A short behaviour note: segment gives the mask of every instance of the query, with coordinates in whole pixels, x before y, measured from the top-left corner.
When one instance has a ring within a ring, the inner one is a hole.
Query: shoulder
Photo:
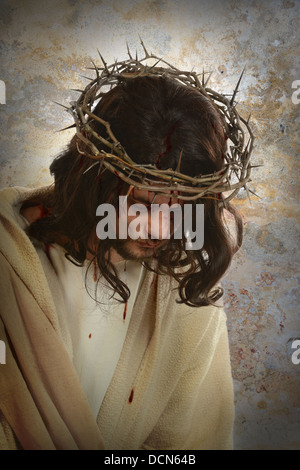
[[[226,315],[223,308],[223,304],[221,300],[211,305],[203,306],[195,307],[197,306],[190,306],[179,302],[180,298],[178,290],[178,282],[174,279],[166,275],[158,276],[158,301],[167,308],[169,312],[177,312],[181,316],[199,316],[201,319],[214,317],[216,319],[221,319],[226,321]]]
[[[48,190],[50,186],[37,188],[32,188],[20,187],[17,186],[13,187],[9,187],[0,189],[0,213],[1,217],[10,220],[14,220],[15,218],[16,209],[20,209],[21,205],[29,198],[38,197],[39,193],[41,196]]]
[[[178,303],[179,295],[177,289],[171,290],[166,288],[166,285],[170,286],[166,278],[158,284],[156,309],[158,322],[161,326],[161,332],[168,333],[168,337],[174,337],[175,343],[185,350],[189,349],[192,350],[201,346],[210,348],[218,343],[220,336],[227,336],[227,317],[221,304],[196,307],[189,306],[183,303]]]
[[[8,206],[13,206],[19,203],[20,203],[34,191],[37,191],[31,188],[30,188],[15,186],[11,187],[7,187],[0,189],[0,208],[4,208]]]

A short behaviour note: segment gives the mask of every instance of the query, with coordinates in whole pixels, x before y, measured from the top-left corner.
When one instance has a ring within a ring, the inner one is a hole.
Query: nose
[[[148,214],[148,238],[154,241],[162,240],[170,238],[170,222],[168,214],[164,211],[151,210]]]

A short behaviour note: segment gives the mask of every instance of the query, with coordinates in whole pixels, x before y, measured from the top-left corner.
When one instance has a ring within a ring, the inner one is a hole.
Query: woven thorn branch
[[[235,100],[245,69],[245,67],[230,98],[208,87],[211,72],[202,71],[199,75],[193,71],[183,71],[170,64],[162,58],[148,52],[142,40],[141,44],[144,52],[143,58],[133,57],[127,43],[127,50],[129,59],[122,61],[115,60],[114,64],[108,65],[98,50],[102,65],[98,66],[92,61],[95,78],[88,78],[89,82],[84,90],[77,90],[81,96],[68,107],[64,106],[67,112],[71,114],[75,123],[63,129],[69,129],[75,127],[78,140],[77,145],[78,151],[90,159],[95,160],[85,172],[89,171],[92,167],[100,163],[101,171],[108,170],[133,187],[150,190],[157,193],[176,192],[177,199],[188,200],[194,200],[205,197],[219,198],[219,204],[225,207],[230,200],[236,197],[241,188],[245,189],[249,198],[249,193],[256,194],[248,188],[252,167],[250,160],[253,150],[254,136],[249,123],[250,117],[246,120],[240,116],[236,108]],[[170,169],[162,170],[151,164],[138,164],[134,162],[114,135],[109,123],[93,113],[95,105],[105,93],[103,89],[108,87],[108,91],[125,79],[131,79],[140,76],[161,76],[173,79],[184,85],[197,88],[202,94],[214,102],[223,119],[227,138],[227,149],[224,159],[224,164],[221,170],[212,174],[189,176],[180,172],[181,152],[176,170]],[[92,121],[97,121],[103,125],[106,131],[106,136],[98,135],[91,126]],[[101,144],[102,149],[98,149],[91,139]],[[89,151],[79,149],[81,141]]]

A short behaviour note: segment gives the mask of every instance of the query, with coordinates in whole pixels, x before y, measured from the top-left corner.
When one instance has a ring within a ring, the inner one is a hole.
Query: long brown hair
[[[166,78],[149,76],[125,79],[103,96],[93,112],[110,123],[112,131],[135,163],[151,163],[162,169],[177,167],[179,155],[182,151],[180,171],[191,176],[212,173],[222,167],[226,145],[226,138],[222,117],[211,100],[205,97],[195,89]],[[94,161],[78,152],[76,135],[65,151],[56,157],[49,168],[54,178],[54,184],[42,201],[49,211],[48,215],[34,222],[29,228],[29,235],[48,244],[56,242],[64,246],[70,260],[80,265],[85,261],[89,238],[96,225],[96,209],[100,204],[109,202],[117,208],[118,196],[127,192],[129,186],[108,170],[102,171],[99,165],[91,166]],[[235,252],[242,243],[242,225],[240,216],[229,203],[227,208],[233,215],[236,224],[237,242],[233,243],[226,226],[219,201],[213,198],[200,198],[193,203],[204,203],[204,244],[201,250],[185,250],[184,241],[171,239],[166,250],[159,252],[156,265],[144,263],[147,269],[155,270],[159,274],[173,276],[178,282],[179,301],[192,306],[210,305],[223,295],[222,289],[216,285],[227,269]],[[119,277],[108,255],[111,245],[111,240],[99,240],[95,256],[100,272],[125,302],[131,293]],[[104,133],[104,128],[98,121],[90,124],[97,133]],[[33,205],[36,201],[28,200],[25,205]]]

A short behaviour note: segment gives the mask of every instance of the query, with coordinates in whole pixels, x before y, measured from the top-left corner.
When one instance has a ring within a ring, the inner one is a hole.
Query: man
[[[1,339],[6,346],[6,363],[0,368],[0,442],[3,449],[232,449],[233,395],[225,314],[217,301],[223,294],[218,284],[241,241],[241,222],[229,201],[249,179],[251,146],[245,146],[239,117],[232,102],[201,85],[196,74],[181,72],[162,61],[165,67],[149,66],[130,57],[127,61],[96,69],[96,79],[89,84],[69,110],[75,119],[76,133],[67,150],[56,158],[50,168],[55,180],[51,187],[39,189],[9,188],[1,192]],[[151,210],[155,204],[179,210],[183,217],[189,207],[194,219],[177,238],[178,220],[170,209],[169,230],[166,236],[164,213],[153,219]],[[197,237],[197,210],[204,204],[204,244],[191,250],[189,233]],[[224,206],[233,214],[237,228],[237,244],[233,242],[225,224]],[[217,104],[220,99],[224,101],[226,110]],[[102,90],[105,84],[111,87],[105,94]],[[235,144],[230,152],[227,139]],[[135,210],[139,206],[144,219]],[[232,181],[232,173],[239,181]]]

